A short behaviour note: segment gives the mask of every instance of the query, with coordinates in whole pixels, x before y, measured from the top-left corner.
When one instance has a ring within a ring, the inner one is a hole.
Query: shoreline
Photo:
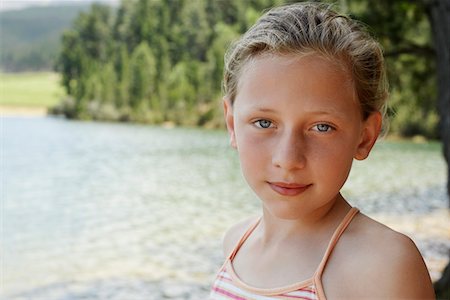
[[[44,117],[48,115],[48,109],[47,107],[35,106],[37,107],[29,106],[12,106],[0,105],[0,116],[3,117]]]
[[[50,108],[43,106],[16,106],[4,105],[0,104],[0,117],[45,117],[51,115],[49,112]],[[416,144],[425,144],[431,142],[441,142],[438,140],[433,140],[419,135],[411,137],[403,137],[393,134],[387,134],[386,136],[381,138],[380,140],[390,142],[412,142]],[[165,122],[159,125],[167,129],[171,129],[177,127],[187,127],[185,126],[178,126],[171,122]],[[200,128],[208,129],[207,127],[199,126],[193,126]]]

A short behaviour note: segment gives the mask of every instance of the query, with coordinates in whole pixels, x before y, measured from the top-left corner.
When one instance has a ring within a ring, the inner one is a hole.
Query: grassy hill
[[[1,55],[0,68],[3,71],[48,70],[52,69],[60,47],[60,39],[62,32],[70,27],[73,21],[80,12],[88,10],[90,4],[84,4],[80,5],[66,5],[26,8],[21,10],[5,11],[0,12],[0,51]]]
[[[0,109],[6,107],[27,107],[31,108],[42,107],[49,108],[55,106],[64,95],[64,91],[60,83],[60,75],[53,72],[23,72],[19,73],[0,73]]]

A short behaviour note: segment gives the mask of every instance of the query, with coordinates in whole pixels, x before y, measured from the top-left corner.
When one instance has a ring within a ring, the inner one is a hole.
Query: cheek
[[[324,144],[314,146],[315,151],[311,152],[310,159],[310,164],[314,164],[313,170],[321,177],[326,176],[331,180],[336,180],[342,182],[347,178],[351,168],[353,160],[352,150],[350,146],[344,142],[340,143]]]
[[[238,153],[240,160],[242,170],[244,175],[252,173],[255,174],[261,174],[265,171],[263,169],[267,164],[267,163],[271,158],[271,149],[272,149],[270,140],[262,138],[260,136],[253,134],[247,134],[244,132],[240,132],[238,131],[236,135],[237,147]]]
[[[250,187],[254,188],[254,184],[260,179],[265,172],[265,160],[259,154],[255,156],[255,151],[251,151],[251,147],[242,147],[239,151],[239,158],[241,171],[243,176]]]

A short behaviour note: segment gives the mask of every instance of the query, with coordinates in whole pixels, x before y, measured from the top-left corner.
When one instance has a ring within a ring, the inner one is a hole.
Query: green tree
[[[117,89],[116,106],[120,109],[129,106],[130,98],[130,84],[131,80],[130,69],[130,61],[129,56],[126,45],[122,44],[120,46],[120,50],[118,51],[119,55],[117,57],[116,64],[117,82],[118,80]]]
[[[101,71],[100,82],[101,80],[101,88],[100,101],[103,103],[109,103],[115,106],[116,100],[116,94],[117,78],[113,63],[111,62],[103,67]]]
[[[65,115],[78,118],[90,118],[88,110],[89,105],[89,101],[94,100],[98,101],[102,96],[102,81],[100,78],[100,66],[109,62],[111,51],[111,36],[110,26],[111,15],[109,7],[97,5],[93,5],[90,12],[82,12],[74,22],[74,28],[64,33],[62,40],[62,49],[58,60],[57,67],[62,73],[62,83],[65,88],[68,95],[73,98],[74,104],[68,107]],[[109,76],[110,79],[114,77]]]
[[[287,0],[198,0],[194,1],[180,0],[123,0],[116,11],[95,4],[89,12],[83,13],[77,18],[72,29],[64,34],[59,66],[63,76],[63,84],[71,97],[77,101],[98,101],[97,86],[105,85],[105,70],[113,60],[115,76],[106,76],[117,83],[98,89],[103,90],[115,85],[114,106],[126,115],[130,115],[130,109],[138,107],[160,117],[137,119],[158,121],[173,121],[171,110],[176,102],[196,115],[201,125],[212,116],[220,116],[220,109],[214,103],[220,100],[223,68],[223,55],[230,42],[244,32],[261,15],[262,11],[273,6],[291,2]],[[438,114],[436,108],[436,76],[435,49],[432,43],[430,20],[427,13],[428,4],[438,0],[403,0],[395,1],[383,0],[372,2],[365,0],[339,0],[339,4],[342,9],[370,26],[372,32],[381,42],[385,51],[391,88],[390,113],[392,120],[391,132],[402,136],[424,135],[431,138],[438,137]],[[147,45],[152,68],[138,71],[136,54],[144,41]],[[148,72],[154,72],[145,90],[139,78]],[[190,117],[188,123],[192,125],[194,117]],[[89,78],[100,84],[89,83]],[[175,94],[180,94],[180,99],[174,99]]]
[[[117,44],[117,46],[126,46],[129,51],[134,45],[132,44],[131,27],[134,11],[134,2],[127,0],[122,0],[117,12],[115,20],[112,31],[112,35],[114,40]]]
[[[156,97],[152,93],[155,89],[156,64],[154,56],[151,50],[146,42],[141,42],[132,53],[130,64],[130,104],[133,110],[137,112],[144,113],[146,109],[155,110],[159,109]]]
[[[111,28],[112,22],[111,9],[107,6],[94,4],[89,12],[87,13],[82,12],[75,22],[75,29],[78,31],[80,40],[83,42],[83,49],[88,57],[99,62],[105,63],[110,59],[112,42],[112,35]]]
[[[76,87],[77,81],[82,73],[81,64],[82,51],[81,46],[81,42],[78,33],[74,30],[64,32],[62,38],[62,42],[63,46],[60,54],[57,66],[58,70],[62,73],[62,84],[66,91],[67,95],[74,95]]]
[[[193,85],[189,82],[187,74],[188,74],[189,70],[187,66],[184,62],[179,62],[173,69],[168,78],[168,115],[170,120],[179,125],[185,124],[188,125],[195,125],[196,121],[193,117],[193,105],[196,95]]]
[[[182,56],[184,60],[190,60],[205,61],[206,57],[206,53],[209,46],[211,30],[207,21],[207,18],[205,6],[205,1],[193,1],[187,5],[184,6],[181,14],[181,26],[180,47],[184,50]]]
[[[390,100],[391,132],[403,136],[423,135],[432,138],[437,138],[438,134],[437,126],[438,122],[438,117],[436,109],[436,67],[434,57],[434,50],[432,46],[430,24],[423,4],[418,1],[409,1],[405,0],[395,1],[384,0],[369,2],[365,0],[342,0],[338,2],[342,9],[369,26],[371,32],[380,42],[384,49],[390,86]]]
[[[223,71],[224,64],[223,63],[225,51],[230,45],[232,41],[238,38],[237,32],[230,26],[222,22],[218,22],[213,29],[214,34],[216,37],[213,41],[208,50],[207,53],[208,74],[209,78],[205,85],[207,85],[210,90],[210,95],[218,97],[220,96]]]

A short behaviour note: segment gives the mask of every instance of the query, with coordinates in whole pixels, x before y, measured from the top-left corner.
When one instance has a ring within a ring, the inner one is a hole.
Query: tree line
[[[117,9],[95,3],[88,12],[82,12],[75,21],[71,29],[62,34],[62,48],[56,68],[62,73],[62,82],[68,96],[55,110],[71,118],[144,122],[157,124],[167,122],[179,125],[216,127],[222,125],[221,100],[221,84],[223,68],[223,56],[229,44],[252,25],[266,8],[294,1],[278,0],[166,0],[123,0]],[[396,1],[342,0],[337,3],[339,9],[369,25],[373,33],[381,42],[385,50],[391,87],[390,109],[391,123],[391,132],[404,136],[423,135],[430,138],[438,138],[438,116],[436,108],[436,72],[430,25],[421,1],[400,0]]]

